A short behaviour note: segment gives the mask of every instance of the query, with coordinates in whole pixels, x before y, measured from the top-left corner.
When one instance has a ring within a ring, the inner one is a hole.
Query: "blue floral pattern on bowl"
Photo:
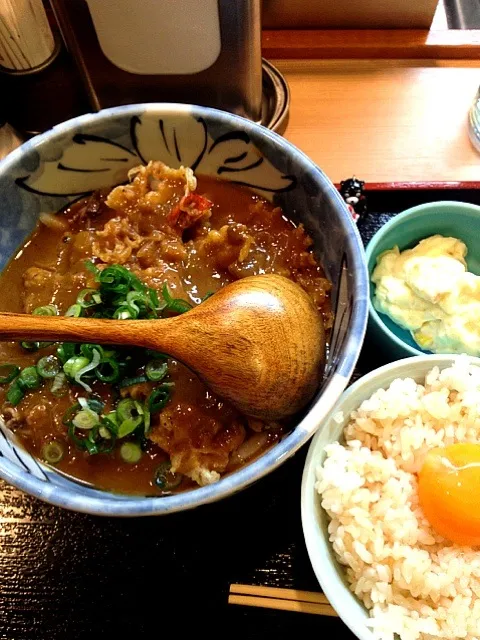
[[[367,315],[368,281],[362,243],[345,205],[333,185],[313,162],[280,136],[243,118],[213,109],[187,105],[165,104],[145,104],[114,108],[72,119],[27,142],[0,163],[1,220],[0,243],[0,268],[4,267],[33,230],[40,213],[56,211],[95,190],[124,182],[129,168],[156,159],[174,167],[191,166],[197,173],[216,177],[249,187],[281,207],[296,222],[302,222],[313,239],[315,251],[333,285],[332,296],[335,320],[324,379],[321,388],[294,430],[259,459],[212,485],[165,497],[120,495],[96,489],[58,472],[30,456],[17,442],[14,435],[0,423],[0,476],[26,492],[62,507],[95,514],[130,516],[161,514],[183,510],[214,501],[240,490],[270,472],[298,450],[317,430],[347,384],[356,362],[364,337]]]

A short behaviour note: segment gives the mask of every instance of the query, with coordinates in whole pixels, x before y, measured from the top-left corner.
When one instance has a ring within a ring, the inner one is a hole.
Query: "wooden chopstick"
[[[329,601],[323,593],[298,590],[292,589],[253,585],[237,584],[230,584],[230,593],[235,594],[253,595],[261,597],[270,597],[282,599],[303,601],[306,602],[322,604],[329,604]]]
[[[330,605],[312,603],[293,600],[286,600],[273,598],[238,595],[230,594],[227,603],[232,604],[288,611],[313,614],[327,616],[334,616],[338,615]]]
[[[232,604],[306,613],[327,616],[337,616],[336,612],[331,606],[323,593],[312,592],[292,589],[240,584],[231,584],[228,603]]]

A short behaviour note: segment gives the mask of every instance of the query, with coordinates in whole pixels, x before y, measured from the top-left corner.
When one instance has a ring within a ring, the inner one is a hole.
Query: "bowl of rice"
[[[424,355],[404,359],[376,369],[353,384],[342,397],[311,444],[304,470],[301,501],[303,530],[311,563],[324,592],[342,620],[360,640],[423,640],[464,638],[471,640],[480,637],[480,548],[456,544],[438,534],[424,514],[418,496],[418,475],[429,452],[458,443],[480,444],[480,358],[466,356]]]

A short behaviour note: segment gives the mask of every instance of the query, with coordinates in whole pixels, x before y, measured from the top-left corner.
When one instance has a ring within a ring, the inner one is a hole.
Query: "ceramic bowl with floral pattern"
[[[118,107],[82,116],[61,124],[27,142],[0,162],[0,268],[4,267],[33,230],[40,213],[56,211],[97,189],[125,182],[129,168],[152,160],[160,160],[172,167],[189,166],[197,173],[216,177],[249,187],[277,205],[295,222],[302,222],[314,242],[314,250],[333,286],[332,305],[335,315],[325,371],[321,387],[294,429],[272,448],[253,462],[210,485],[163,497],[120,495],[87,486],[44,465],[25,451],[6,427],[0,424],[0,477],[30,494],[53,504],[79,511],[104,515],[134,516],[172,513],[215,501],[240,490],[269,473],[297,451],[318,429],[347,384],[356,362],[363,341],[367,317],[368,281],[362,243],[346,206],[332,183],[310,159],[283,138],[263,127],[242,118],[210,108],[175,104],[145,104]]]

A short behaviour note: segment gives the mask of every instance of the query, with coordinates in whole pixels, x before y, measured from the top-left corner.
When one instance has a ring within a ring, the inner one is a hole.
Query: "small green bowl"
[[[369,278],[376,265],[377,256],[397,245],[401,251],[415,246],[420,240],[436,234],[458,238],[467,245],[468,251],[466,258],[468,270],[480,276],[480,206],[459,202],[440,201],[421,205],[411,208],[396,216],[382,227],[372,238],[366,248],[366,256]],[[398,359],[430,353],[419,348],[408,331],[404,330],[385,315],[377,312],[373,305],[375,286],[371,283],[369,306],[368,335],[382,351],[382,355],[391,359]]]

